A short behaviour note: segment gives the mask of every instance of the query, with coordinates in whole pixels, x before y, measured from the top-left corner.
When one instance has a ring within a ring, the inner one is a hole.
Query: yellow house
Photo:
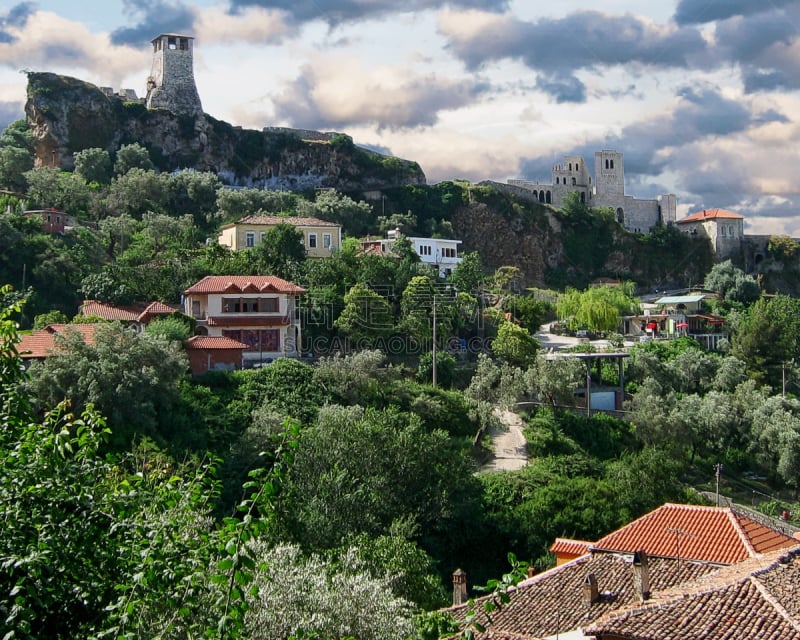
[[[310,217],[251,215],[243,218],[237,222],[222,227],[218,237],[219,244],[236,251],[254,247],[260,243],[269,229],[279,224],[290,224],[303,233],[303,243],[308,257],[313,258],[330,257],[333,251],[341,247],[341,224]]]

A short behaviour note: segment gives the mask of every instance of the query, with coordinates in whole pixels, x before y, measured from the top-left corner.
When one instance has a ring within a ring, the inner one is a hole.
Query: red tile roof
[[[23,359],[33,359],[44,358],[56,351],[56,335],[64,335],[70,332],[77,332],[87,344],[94,344],[94,334],[98,326],[103,325],[91,324],[52,324],[41,330],[36,330],[29,334],[23,334],[17,347],[17,351]]]
[[[274,276],[207,276],[190,287],[183,293],[188,294],[209,294],[232,293],[253,292],[273,292],[294,295],[299,295],[306,293],[304,289],[290,282]]]
[[[93,300],[85,300],[81,308],[81,314],[85,316],[97,316],[106,320],[133,321],[137,321],[138,313],[127,308],[119,307]]]
[[[231,349],[242,350],[248,348],[248,345],[227,337],[203,336],[193,336],[186,341],[186,348],[196,350],[233,350]]]
[[[673,638],[684,640],[726,640],[730,639],[787,640],[800,640],[800,546],[790,550],[782,550],[726,567],[711,575],[666,591],[654,594],[652,599],[644,603],[626,607],[608,614],[584,627],[584,633],[591,636],[621,640],[662,640]]]
[[[637,602],[634,585],[634,576],[630,556],[608,553],[591,553],[539,574],[520,583],[510,595],[510,601],[492,614],[492,622],[488,625],[482,603],[492,596],[476,597],[474,609],[479,622],[487,626],[487,632],[474,634],[478,640],[530,640],[552,637],[580,628],[618,608]],[[651,592],[661,591],[718,571],[719,567],[712,565],[665,558],[650,558],[648,562]],[[598,598],[592,603],[585,602],[584,585],[589,574],[594,574],[598,587]],[[463,623],[468,607],[462,605],[447,609],[458,621]]]
[[[85,316],[95,315],[106,320],[132,321],[147,322],[155,315],[170,315],[179,309],[160,302],[155,302],[116,306],[94,300],[85,300],[81,307],[81,313]]]
[[[266,225],[270,226],[285,223],[295,226],[332,227],[338,228],[342,226],[338,223],[323,220],[313,217],[283,216],[251,215],[243,218],[234,224],[227,225],[223,228],[229,228],[241,224],[249,224]]]
[[[677,224],[696,222],[701,222],[706,220],[729,219],[745,219],[742,215],[722,209],[716,208],[715,209],[705,210],[690,215],[682,219],[677,221]]]
[[[591,548],[606,551],[618,551],[631,553],[643,548],[649,556],[669,557],[721,564],[731,564],[762,553],[796,545],[796,540],[738,513],[727,507],[714,507],[668,503],[597,541]]]
[[[592,543],[590,542],[564,538],[557,538],[551,546],[549,550],[559,556],[571,555],[577,557],[589,553]]]

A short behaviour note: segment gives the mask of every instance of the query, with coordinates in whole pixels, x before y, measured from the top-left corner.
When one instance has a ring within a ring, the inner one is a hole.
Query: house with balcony
[[[223,226],[218,236],[218,243],[235,251],[256,247],[264,238],[268,230],[279,224],[290,224],[303,234],[303,244],[308,258],[323,258],[330,257],[334,251],[341,247],[342,237],[342,228],[340,224],[310,217],[262,215],[252,215],[242,218],[237,222]]]
[[[248,368],[258,363],[267,363],[278,357],[296,357],[300,356],[301,328],[299,319],[298,298],[305,293],[304,289],[290,282],[274,276],[222,276],[206,276],[183,292],[184,312],[197,321],[196,333],[203,336],[224,337],[246,345],[243,354],[243,365]]]
[[[455,268],[462,260],[458,253],[461,240],[441,238],[427,238],[406,236],[423,264],[434,266],[442,278],[449,276]],[[361,249],[366,252],[382,255],[392,255],[392,245],[403,235],[398,228],[393,231],[389,231],[386,238],[365,240],[360,243]]]

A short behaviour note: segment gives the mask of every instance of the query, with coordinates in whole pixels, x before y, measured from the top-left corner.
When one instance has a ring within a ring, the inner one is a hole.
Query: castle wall
[[[626,230],[638,233],[646,233],[659,224],[668,224],[676,222],[676,197],[671,194],[661,196],[657,199],[638,199],[624,194],[624,160],[621,152],[605,150],[595,153],[595,172],[594,185],[586,163],[581,156],[565,156],[563,162],[555,165],[552,171],[552,182],[546,184],[524,180],[509,180],[508,184],[533,192],[534,198],[560,208],[569,192],[581,193],[581,201],[592,207],[609,207],[614,210],[617,220]]]

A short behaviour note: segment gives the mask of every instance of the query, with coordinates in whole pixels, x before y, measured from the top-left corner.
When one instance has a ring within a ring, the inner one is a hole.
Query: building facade
[[[224,337],[246,345],[243,355],[243,362],[245,366],[269,362],[278,357],[296,357],[300,356],[301,332],[298,304],[298,298],[305,293],[304,289],[290,282],[274,276],[207,276],[184,291],[184,312],[197,321],[197,335]]]
[[[676,222],[679,230],[690,235],[698,235],[708,237],[714,250],[716,261],[720,262],[729,259],[738,259],[741,255],[744,239],[744,216],[727,210],[717,208],[696,212]]]
[[[427,238],[406,236],[406,239],[411,243],[421,262],[436,268],[440,277],[444,278],[450,275],[455,268],[462,260],[458,253],[461,240],[438,238]],[[397,229],[388,232],[387,238],[373,240],[369,239],[361,242],[362,250],[374,253],[391,255],[393,245],[403,234]]]
[[[262,241],[268,230],[279,224],[290,224],[303,234],[303,242],[308,258],[319,258],[330,257],[332,253],[341,247],[342,238],[341,225],[311,217],[273,216],[254,215],[245,217],[235,223],[223,226],[218,236],[218,243],[235,251],[256,247]]]
[[[594,180],[584,159],[580,156],[565,156],[562,163],[554,165],[551,174],[551,181],[546,183],[523,180],[508,180],[509,184],[529,190],[538,201],[560,208],[569,193],[577,192],[582,202],[592,208],[608,207],[614,210],[617,221],[629,232],[646,233],[659,224],[667,225],[675,222],[677,203],[675,195],[671,194],[662,195],[655,199],[640,199],[624,194],[624,158],[621,152],[609,150],[595,152],[594,163]]]

